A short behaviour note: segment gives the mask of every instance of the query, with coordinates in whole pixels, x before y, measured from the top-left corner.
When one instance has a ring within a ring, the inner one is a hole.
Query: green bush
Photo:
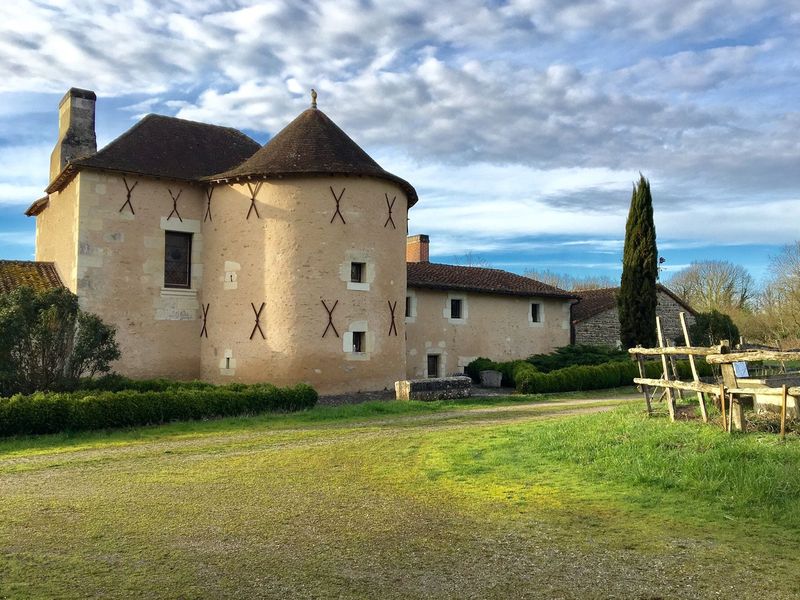
[[[695,322],[689,327],[690,338],[695,345],[704,346],[719,344],[723,340],[727,340],[732,344],[738,343],[740,335],[738,328],[729,315],[720,312],[712,309],[709,313],[698,313],[695,317]]]
[[[228,384],[220,386],[201,381],[179,381],[161,378],[146,380],[134,380],[118,374],[110,374],[99,378],[81,380],[77,392],[108,391],[116,392],[125,390],[143,392],[151,391],[158,392],[170,390],[195,390],[218,389],[235,389],[231,386],[237,386],[242,390],[248,386],[244,384]]]
[[[68,290],[60,288],[39,292],[23,285],[11,292],[0,294],[0,395],[48,390],[67,390],[75,388],[81,377],[89,377],[110,372],[110,363],[120,357],[114,328],[105,324],[95,315],[80,310],[77,296]]]
[[[295,411],[314,407],[318,398],[317,392],[309,385],[301,384],[283,389],[269,384],[213,386],[196,382],[182,384],[170,383],[178,385],[160,390],[82,391],[71,393],[38,393],[0,398],[0,436],[54,433],[58,432],[152,425],[175,421],[253,414],[270,411]]]
[[[537,372],[536,368],[525,360],[520,360],[498,363],[494,362],[489,359],[481,357],[473,361],[466,367],[465,371],[473,380],[476,384],[480,382],[480,372],[486,370],[492,370],[499,371],[502,375],[502,386],[507,387],[516,387],[519,379],[524,378],[526,374]]]
[[[628,360],[628,352],[605,346],[596,346],[584,344],[576,344],[559,348],[551,353],[533,355],[527,358],[528,362],[544,373],[576,365],[597,365],[615,361]]]
[[[588,366],[578,365],[572,366],[547,373],[536,373],[518,378],[516,388],[523,393],[546,393],[602,389],[632,385],[634,377],[639,377],[638,365],[633,360],[608,362],[604,364]],[[660,379],[662,372],[662,363],[660,359],[644,362],[646,378]],[[692,374],[688,360],[678,360],[676,365],[679,377],[684,380],[691,380]],[[699,377],[712,376],[712,367],[703,360],[696,360]]]
[[[470,376],[475,383],[480,383],[480,371],[487,370],[497,370],[497,364],[487,358],[480,357],[470,363],[465,369],[465,373]]]

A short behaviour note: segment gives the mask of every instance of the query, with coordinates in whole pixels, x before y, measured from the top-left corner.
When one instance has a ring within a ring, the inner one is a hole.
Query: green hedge
[[[612,362],[628,360],[629,356],[626,351],[606,346],[597,346],[585,344],[575,344],[559,348],[550,353],[529,356],[526,360],[541,372],[546,373],[572,366],[581,365],[598,365]]]
[[[159,391],[142,391],[134,390],[61,393],[37,393],[27,396],[19,395],[0,399],[0,436],[55,433],[62,431],[74,431],[162,424],[166,422],[252,414],[270,411],[294,411],[314,407],[318,398],[317,392],[310,386],[302,384],[287,388],[279,388],[270,384],[213,386],[204,383],[197,388],[176,388]]]
[[[639,376],[637,363],[630,360],[625,361],[616,361],[594,366],[573,366],[545,373],[528,373],[516,380],[516,387],[518,391],[529,394],[602,389],[632,385],[634,378]],[[660,360],[645,362],[646,377],[657,379],[661,377],[662,367]],[[688,360],[677,361],[678,376],[684,380],[690,380],[692,376]],[[712,368],[704,360],[696,361],[700,377],[712,375]]]
[[[478,358],[467,366],[466,371],[477,383],[480,379],[479,374],[482,370],[499,370],[503,376],[502,385],[506,387],[514,387],[521,393],[545,393],[602,389],[632,385],[634,378],[639,376],[637,363],[631,359],[611,361],[598,365],[575,365],[543,373],[525,360],[496,363],[486,358]],[[645,361],[646,373],[648,378],[660,378],[662,368],[660,359]],[[680,360],[676,362],[680,379],[691,380],[692,376],[688,360]],[[695,361],[700,376],[709,376],[713,374],[712,367],[701,358]]]
[[[219,389],[233,389],[237,392],[247,388],[247,384],[227,384],[220,386],[201,381],[180,381],[165,379],[134,380],[117,374],[111,374],[99,378],[83,379],[75,393],[80,393],[98,391],[131,391],[146,392],[150,391],[159,392],[170,390],[196,390]]]

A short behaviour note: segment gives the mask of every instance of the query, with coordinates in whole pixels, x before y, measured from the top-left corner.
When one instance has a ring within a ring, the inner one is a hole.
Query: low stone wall
[[[417,380],[407,380],[395,382],[396,399],[401,400],[422,400],[427,401],[470,397],[471,393],[472,382],[470,377],[462,376],[454,376],[454,377],[421,379]]]

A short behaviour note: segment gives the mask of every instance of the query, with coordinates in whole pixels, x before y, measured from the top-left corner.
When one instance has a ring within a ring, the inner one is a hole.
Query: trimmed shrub
[[[545,373],[575,365],[597,365],[609,362],[628,360],[628,353],[608,346],[597,346],[585,344],[575,344],[558,348],[553,353],[532,355],[525,360],[536,367],[538,371]]]
[[[269,411],[296,411],[314,407],[318,398],[317,392],[309,385],[301,384],[281,389],[270,384],[215,386],[204,384],[197,388],[186,387],[161,390],[84,391],[73,393],[39,393],[0,398],[0,436],[49,433],[162,424],[167,422],[262,413]]]
[[[519,392],[530,394],[603,389],[633,385],[633,379],[639,376],[638,365],[634,360],[608,362],[604,364],[591,366],[575,365],[547,373],[537,373],[527,374],[518,378],[516,387]],[[661,378],[662,366],[660,359],[644,362],[646,378]],[[691,381],[692,375],[688,360],[676,361],[679,378]],[[695,360],[700,377],[712,375],[712,367],[703,360]]]

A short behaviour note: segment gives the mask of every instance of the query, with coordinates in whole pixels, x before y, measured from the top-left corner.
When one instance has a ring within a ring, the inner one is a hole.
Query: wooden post
[[[730,394],[728,417],[729,423],[728,430],[744,430],[744,425],[743,410],[741,402],[734,394]],[[734,367],[732,363],[722,363],[721,368],[724,384],[729,390],[738,388],[738,380],[736,376]]]
[[[781,417],[780,432],[781,440],[785,440],[785,426],[786,420],[787,402],[787,398],[788,392],[786,383],[782,387]]]
[[[720,389],[719,394],[721,411],[722,419],[722,426],[723,430],[727,430],[727,423],[725,403],[725,399],[724,384],[720,383]]]
[[[652,393],[649,386],[640,383],[645,400],[647,409],[648,416],[652,415],[652,410],[651,397]],[[639,373],[641,378],[645,378],[646,374],[643,357],[640,355],[636,355],[638,366]]]
[[[669,357],[669,361],[671,368],[672,375],[675,380],[681,380],[678,372],[676,360],[674,355],[670,354]],[[678,400],[682,400],[684,399],[682,390],[678,389],[677,388],[676,392]]]
[[[743,430],[742,406],[737,397],[735,400],[735,395],[729,392],[728,424],[728,433],[732,432],[735,426],[737,430]],[[734,415],[734,405],[736,408],[736,415]]]
[[[686,346],[691,346],[691,344],[684,312],[679,312],[679,318],[683,333]],[[706,424],[708,421],[708,417],[704,393],[698,391],[697,395],[703,420]],[[689,356],[689,362],[694,382],[699,383],[699,377],[694,357],[691,353]]]
[[[666,388],[666,395],[668,408],[671,421],[675,421],[675,403],[671,388]],[[668,367],[666,354],[661,353],[661,357],[663,373],[663,379],[666,381],[670,381],[669,371]],[[660,318],[657,314],[656,319],[657,333],[659,345],[659,348],[665,348],[662,331]]]

